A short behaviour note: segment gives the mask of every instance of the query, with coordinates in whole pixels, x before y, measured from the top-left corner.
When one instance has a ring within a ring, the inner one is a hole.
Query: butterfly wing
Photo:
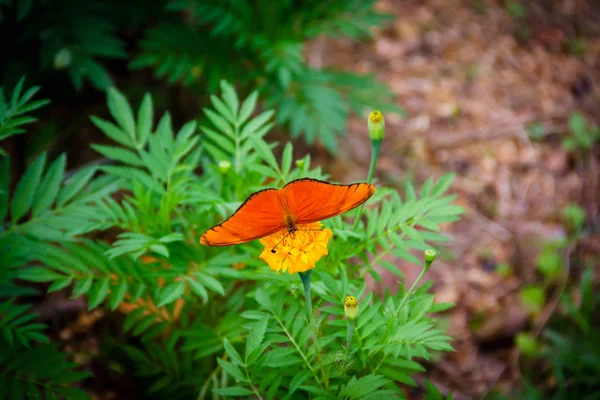
[[[242,243],[261,238],[285,228],[283,221],[283,210],[278,195],[278,189],[265,189],[253,194],[235,211],[233,215],[224,222],[209,229],[204,233],[200,239],[201,244],[208,246],[225,246]]]
[[[362,204],[372,196],[375,190],[373,185],[366,183],[357,183],[349,185],[339,185],[313,179],[305,178],[297,180],[291,182],[281,189],[285,196],[289,205],[289,211],[295,215],[297,224],[304,224],[319,221],[325,219],[344,213]]]

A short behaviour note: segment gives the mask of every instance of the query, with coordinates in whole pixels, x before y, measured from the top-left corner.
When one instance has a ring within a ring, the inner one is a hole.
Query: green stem
[[[316,346],[316,351],[317,361],[320,367],[321,372],[324,384],[326,389],[328,388],[328,378],[326,374],[325,369],[321,357],[321,348],[318,339],[317,331],[318,329],[315,317],[313,312],[312,305],[312,301],[310,289],[310,281],[312,270],[307,271],[298,273],[303,285],[306,306],[310,325],[311,325],[313,339]]]
[[[350,350],[352,345],[352,339],[355,326],[355,320],[349,320],[347,324],[348,329],[347,332],[347,340],[345,354],[344,362],[347,360],[350,354]],[[345,368],[342,368],[342,372],[343,370]]]
[[[352,339],[355,326],[355,320],[347,320],[347,339],[345,351],[345,355],[342,363],[341,372],[340,376],[341,380],[338,387],[337,396],[338,398],[342,388],[342,382],[344,381],[344,377],[346,372],[346,364],[348,359],[350,355],[350,351],[352,344]]]
[[[406,301],[410,296],[420,281],[424,276],[427,271],[427,268],[423,268],[421,272],[415,281],[407,292],[406,292],[397,308],[396,309],[392,317],[388,323],[384,336],[384,341],[387,342],[390,330],[395,319]],[[384,355],[377,365],[373,371],[374,374],[382,364],[386,358],[384,353]]]
[[[396,317],[405,302],[412,293],[414,290],[416,286],[424,276],[427,271],[427,268],[423,268],[417,279],[415,281],[411,287],[405,294],[396,310],[394,314],[394,317]]]
[[[372,148],[370,166],[367,181],[371,185],[373,178],[381,148],[382,140],[371,140]],[[353,227],[353,231],[356,231],[359,222],[362,216],[364,209],[364,204],[358,208]]]
[[[370,165],[367,182],[371,185],[373,178],[377,162],[380,153],[382,142],[382,140],[371,140],[372,145],[372,149]]]

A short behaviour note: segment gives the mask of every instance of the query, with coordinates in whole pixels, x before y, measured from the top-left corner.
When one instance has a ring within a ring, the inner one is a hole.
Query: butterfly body
[[[242,243],[264,237],[282,230],[292,233],[296,231],[298,225],[306,224],[323,220],[346,212],[365,202],[374,192],[375,188],[367,183],[360,183],[349,185],[339,185],[308,178],[304,178],[290,182],[281,189],[265,189],[252,194],[234,213],[231,217],[222,223],[209,229],[202,235],[200,242],[207,246],[224,246]]]

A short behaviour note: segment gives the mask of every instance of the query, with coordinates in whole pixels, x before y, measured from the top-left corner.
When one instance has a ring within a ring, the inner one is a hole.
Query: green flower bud
[[[224,174],[228,173],[231,167],[231,163],[229,161],[223,160],[225,161],[220,161],[218,165],[219,169],[219,171],[223,174]]]
[[[55,69],[63,69],[68,67],[71,63],[72,59],[72,55],[71,51],[67,48],[63,48],[57,52],[54,57],[53,63]]]
[[[435,259],[437,255],[437,254],[433,249],[429,249],[424,252],[425,264],[425,269],[428,270]]]
[[[385,120],[383,115],[380,111],[376,110],[371,112],[368,118],[368,129],[371,140],[375,140],[380,141],[383,139],[385,130]]]
[[[359,313],[359,304],[357,298],[353,296],[346,296],[344,303],[344,311],[347,319],[351,321],[355,320],[358,317]]]
[[[303,168],[305,165],[305,160],[303,159],[298,159],[300,160],[296,160],[295,163],[298,168]]]

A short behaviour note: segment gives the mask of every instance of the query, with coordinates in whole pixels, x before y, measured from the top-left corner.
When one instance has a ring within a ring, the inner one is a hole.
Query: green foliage
[[[75,370],[77,364],[66,360],[67,355],[57,349],[57,345],[47,344],[29,348],[23,347],[11,347],[0,339],[0,397],[15,400],[37,399],[42,398],[76,400],[89,399],[88,395],[80,389],[68,385],[82,380],[91,375],[87,372]]]
[[[392,16],[374,11],[375,0],[331,0],[325,4],[315,0],[302,1],[228,0],[213,1],[197,0],[158,1],[150,4],[136,0],[123,2],[95,0],[82,2],[73,0],[13,1],[7,0],[0,8],[14,26],[10,32],[33,51],[40,51],[37,59],[11,59],[0,72],[9,76],[17,71],[42,69],[47,75],[66,74],[78,91],[88,81],[99,89],[108,90],[122,72],[111,59],[127,59],[130,70],[152,68],[156,77],[163,79],[170,84],[182,85],[194,94],[217,90],[221,79],[235,81],[246,92],[256,89],[263,95],[268,107],[277,107],[277,122],[289,128],[293,137],[302,136],[310,145],[318,139],[331,153],[335,152],[338,137],[344,134],[350,112],[362,113],[372,107],[385,111],[400,112],[389,89],[374,77],[312,68],[305,59],[306,42],[322,36],[360,40],[370,37],[372,28],[385,25]]]
[[[368,202],[363,219],[357,210],[323,222],[334,234],[328,253],[312,272],[311,301],[317,307],[308,314],[297,275],[275,274],[259,259],[260,245],[256,241],[226,248],[202,247],[199,235],[235,210],[251,193],[269,186],[279,187],[299,177],[328,178],[319,168],[312,168],[309,154],[295,161],[292,143],[282,145],[280,163],[274,152],[278,143],[267,143],[264,137],[273,126],[274,112],[266,109],[256,115],[257,91],[242,100],[229,83],[220,81],[221,95],[211,96],[212,107],[204,109],[204,117],[174,129],[168,112],[156,119],[151,94],[146,94],[138,107],[133,107],[125,96],[112,87],[106,96],[111,119],[91,118],[92,123],[113,143],[92,145],[109,163],[72,172],[66,171],[64,154],[48,165],[45,153],[31,163],[12,191],[8,181],[9,158],[2,160],[3,222],[0,234],[0,288],[4,297],[36,293],[32,286],[51,292],[62,291],[87,299],[89,309],[101,307],[125,313],[122,330],[135,340],[135,345],[111,338],[100,348],[117,369],[130,370],[141,380],[145,398],[204,398],[211,395],[274,398],[371,399],[403,396],[399,385],[417,386],[411,375],[424,370],[419,361],[441,351],[451,351],[450,339],[439,327],[434,315],[452,305],[436,303],[429,291],[432,282],[379,297],[367,292],[364,277],[367,273],[381,281],[378,270],[385,268],[403,280],[402,273],[391,260],[395,257],[423,266],[421,253],[448,241],[438,226],[459,219],[464,210],[452,203],[456,197],[445,195],[453,178],[451,174],[427,181],[419,191],[407,183],[402,197],[396,189],[380,187]],[[69,384],[85,377],[78,373],[65,373],[74,367],[55,346],[40,344],[12,355],[19,361],[35,356],[59,366],[61,378],[34,365],[18,365],[3,370],[0,387],[19,394],[41,382],[60,396],[77,398],[82,394]],[[7,341],[19,346],[46,341],[28,308],[9,300],[0,306],[0,327]],[[342,302],[349,292],[362,303],[350,347],[346,352],[346,324]],[[9,350],[1,349],[0,366],[9,358],[2,358]]]
[[[591,150],[593,146],[600,138],[600,127],[590,125],[581,113],[576,112],[571,115],[569,119],[569,136],[563,140],[563,147],[568,151],[574,152],[575,151],[583,151],[585,152]]]
[[[535,374],[526,378],[537,381],[547,376],[552,379],[544,379],[545,384],[539,385],[537,389],[530,386],[527,391],[530,399],[534,396],[541,398],[560,399],[575,398],[590,399],[596,396],[600,387],[600,336],[597,317],[600,306],[600,294],[594,287],[594,276],[596,272],[593,266],[585,269],[579,285],[574,291],[579,299],[577,303],[569,294],[562,297],[562,307],[564,311],[553,316],[543,334],[538,349],[531,354],[537,359],[542,359],[549,363],[550,369],[540,376],[540,368],[535,369]]]
[[[47,104],[49,100],[40,100],[32,101],[33,96],[37,93],[40,87],[33,87],[22,93],[25,78],[23,76],[14,88],[9,99],[5,98],[3,91],[4,87],[0,87],[0,141],[5,139],[13,135],[20,134],[25,132],[22,126],[37,120],[27,114]],[[0,157],[5,154],[4,150],[0,147]]]
[[[531,284],[523,287],[519,294],[520,301],[523,308],[530,313],[535,314],[540,313],[544,306],[546,298],[544,289],[541,285]]]

